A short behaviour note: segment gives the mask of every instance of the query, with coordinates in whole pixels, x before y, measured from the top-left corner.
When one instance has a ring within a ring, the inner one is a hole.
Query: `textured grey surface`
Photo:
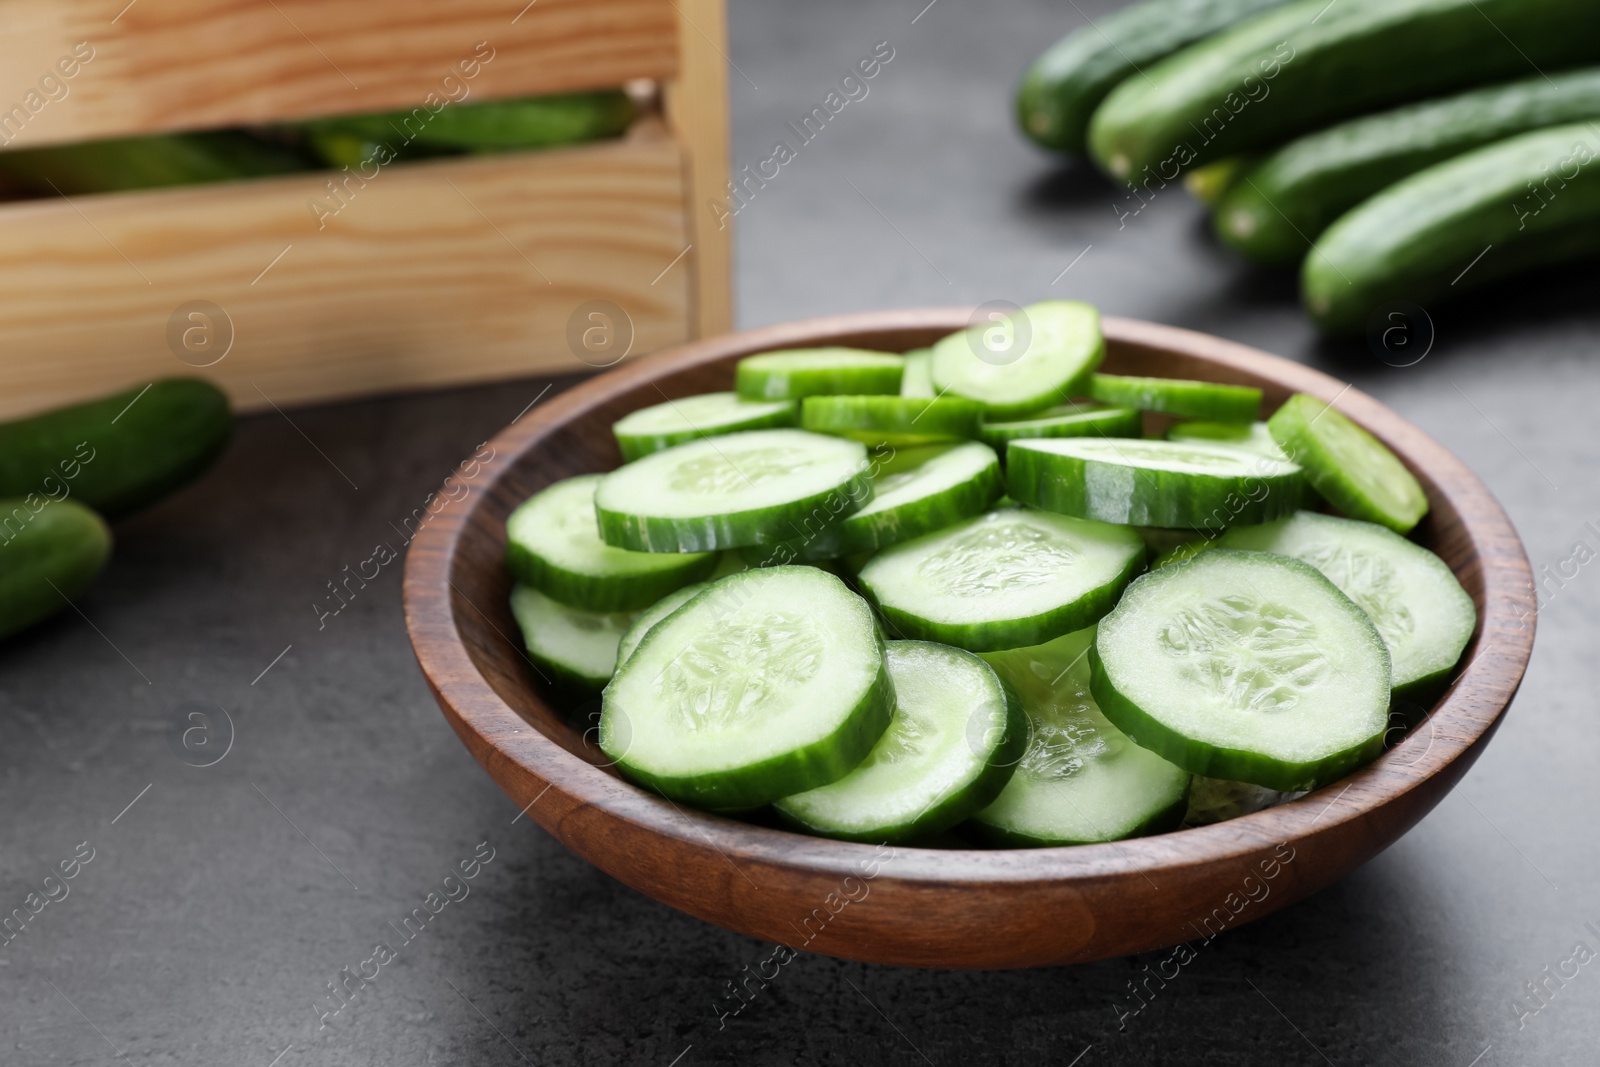
[[[231,452],[205,481],[120,529],[115,563],[81,609],[0,648],[1,913],[18,906],[84,841],[95,856],[0,954],[0,1064],[363,1064],[860,1063],[1311,1064],[1503,1065],[1591,1062],[1600,1027],[1600,971],[1584,965],[1520,1023],[1512,1001],[1583,943],[1600,951],[1600,870],[1590,813],[1598,807],[1594,639],[1600,576],[1582,564],[1543,611],[1535,660],[1510,718],[1464,784],[1409,836],[1352,877],[1298,906],[1215,940],[1120,1031],[1115,1008],[1151,957],[1065,969],[997,974],[910,972],[801,956],[725,1026],[713,1005],[772,948],[681,916],[609,881],[522,819],[455,740],[427,694],[403,633],[397,563],[388,566],[320,629],[314,603],[394,532],[456,463],[539,394],[543,379],[501,386],[292,412],[246,419]],[[1600,549],[1595,421],[1600,385],[1591,362],[1600,326],[1592,271],[1551,276],[1436,315],[1439,340],[1421,364],[1396,370],[1357,345],[1319,346],[1299,317],[1289,284],[1250,274],[1211,244],[1198,209],[1174,188],[1119,229],[1118,195],[1087,173],[1041,158],[1010,131],[1009,86],[1025,58],[1083,19],[1075,4],[736,3],[731,17],[736,164],[754,163],[879,40],[896,50],[863,99],[848,105],[738,216],[740,318],[746,326],[838,310],[1073,295],[1121,313],[1202,329],[1322,366],[1356,381],[1442,440],[1478,471],[1513,514],[1537,568],[1572,556],[1575,540]],[[213,767],[186,766],[170,744],[189,703],[228,710],[234,747]],[[409,943],[395,927],[483,843],[494,857]],[[324,1027],[329,984],[382,942],[397,956]]]

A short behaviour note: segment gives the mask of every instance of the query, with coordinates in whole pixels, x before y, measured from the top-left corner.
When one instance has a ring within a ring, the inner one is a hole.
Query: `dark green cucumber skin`
[[[627,128],[634,116],[634,106],[627,94],[618,89],[469,104],[450,104],[435,112],[423,106],[410,110],[331,118],[303,124],[302,129],[341,134],[388,146],[390,151],[403,157],[409,148],[499,150],[572,144],[617,135]]]
[[[1107,16],[1062,38],[1029,66],[1016,93],[1016,112],[1019,126],[1037,145],[1057,151],[1076,153],[1084,151],[1091,114],[1116,85],[1143,67],[1250,15],[1280,4],[1284,0],[1148,0]]]
[[[1600,7],[1587,0],[1338,0],[1299,0],[1242,22],[1172,56],[1123,83],[1109,95],[1092,120],[1089,138],[1094,159],[1112,175],[1137,183],[1172,180],[1182,168],[1278,144],[1298,134],[1377,109],[1494,80],[1525,76],[1531,68],[1548,70],[1600,59]]]
[[[77,195],[226,181],[314,170],[311,158],[284,144],[234,130],[199,133],[155,135],[0,152],[0,174],[44,195]]]
[[[968,830],[976,837],[995,846],[1010,848],[1033,848],[1102,843],[1099,838],[1084,841],[1037,837],[974,820],[964,824],[963,829]],[[1168,832],[1179,827],[1187,811],[1189,800],[1189,787],[1186,786],[1177,800],[1171,805],[1153,814],[1127,834],[1119,836],[1115,840],[1125,840]]]
[[[1222,241],[1247,258],[1263,264],[1295,264],[1304,256],[1313,241],[1346,211],[1403,178],[1462,153],[1531,130],[1600,116],[1600,67],[1524,79],[1355,119],[1300,137],[1267,156],[1232,183],[1215,207],[1216,232]],[[1230,229],[1229,217],[1241,213],[1256,221],[1249,235]]]
[[[70,599],[87,589],[109,558],[113,538],[107,525],[93,510],[69,500],[53,501],[39,497],[0,500],[0,638],[8,637],[65,608]]]
[[[1090,397],[1105,403],[1188,418],[1249,423],[1259,418],[1262,394],[1259,388],[1218,383],[1146,378],[1095,373],[1089,384]]]
[[[1422,304],[1454,296],[1530,270],[1600,254],[1600,123],[1579,123],[1531,132],[1466,153],[1422,171],[1381,192],[1340,218],[1316,243],[1301,268],[1302,299],[1317,328],[1329,335],[1353,335],[1362,332],[1372,315],[1393,300]]]
[[[1102,410],[1088,413],[1081,420],[1065,421],[1049,426],[1019,427],[1019,423],[1032,421],[1026,418],[988,422],[979,426],[979,438],[1004,455],[1007,444],[1012,440],[1027,438],[1087,436],[1121,437],[1138,437],[1142,435],[1143,419],[1141,413],[1131,408],[1108,406]]]
[[[759,418],[753,418],[734,426],[698,429],[662,434],[617,436],[618,445],[625,462],[630,462],[646,455],[695,440],[730,433],[761,429],[793,427],[799,424],[799,413],[797,409],[778,411]]]
[[[31,417],[0,424],[0,496],[61,495],[53,486],[64,486],[65,496],[89,506],[111,521],[138,511],[198,477],[221,454],[232,434],[233,420],[226,395],[208,382],[190,377],[156,381],[139,397],[142,387]]]
[[[716,567],[719,559],[713,553],[687,569],[629,575],[627,579],[601,585],[592,578],[580,577],[550,565],[517,541],[507,540],[507,566],[516,579],[538,589],[554,600],[590,611],[607,612],[642,611],[683,586],[706,580]]]

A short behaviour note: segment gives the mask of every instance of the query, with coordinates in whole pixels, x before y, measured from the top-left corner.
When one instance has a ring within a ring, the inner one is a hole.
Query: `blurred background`
[[[714,164],[725,90],[732,173],[759,166],[782,140],[797,150],[720,228],[681,206],[727,198],[706,170],[685,180],[643,127],[585,150],[621,154],[598,173],[581,161],[523,174],[508,154],[437,144],[456,187],[412,187],[400,169],[334,194],[302,155],[283,178],[305,188],[241,202],[233,184],[196,186],[119,202],[18,182],[1,243],[13,336],[0,368],[13,415],[127,387],[134,419],[142,383],[205,366],[244,413],[214,467],[186,488],[116,523],[112,563],[55,617],[0,645],[1,910],[32,914],[0,947],[0,1062],[23,1064],[715,1063],[1418,1064],[1452,1067],[1585,1062],[1600,1033],[1600,981],[1573,960],[1578,943],[1600,951],[1600,870],[1586,813],[1600,803],[1592,720],[1599,585],[1584,565],[1600,543],[1593,353],[1600,331],[1593,265],[1558,265],[1457,300],[1415,300],[1403,340],[1323,339],[1302,310],[1295,270],[1252,267],[1217,241],[1207,210],[1175,182],[1139,209],[1091,164],[1046,153],[1018,132],[1012,98],[1023,69],[1051,42],[1120,6],[1094,2],[788,4],[730,0],[723,43],[710,4],[634,14],[638,69],[650,68],[649,18],[703,19],[699,92],[607,98],[561,118],[568,136],[614,136],[608,108],[633,107]],[[1156,956],[1033,972],[985,974],[901,971],[801,955],[735,1019],[712,1007],[771,947],[698,922],[627,890],[569,854],[517,812],[453,737],[421,681],[401,621],[398,559],[338,602],[329,599],[464,458],[519,414],[616,360],[712,326],[754,326],[834,312],[1055,297],[1242,341],[1353,381],[1445,444],[1480,475],[1510,512],[1541,575],[1539,641],[1519,700],[1470,776],[1422,824],[1374,862],[1310,900],[1218,939],[1132,1019],[1116,1010]],[[328,81],[383,86],[385,52],[288,3],[271,40]],[[33,4],[15,4],[26,41],[95,39],[131,24],[176,48],[233,47],[240,79],[252,77],[250,37],[186,30],[160,0],[139,0],[80,37]],[[354,999],[334,1013],[330,989],[460,862],[477,857],[482,873]],[[74,104],[115,98],[117,78],[163,78],[105,48],[26,121],[69,129]],[[430,73],[442,97],[511,73],[507,48],[486,62],[473,48],[485,31],[446,49],[481,66]],[[791,132],[867,56],[880,70],[809,142]],[[372,156],[357,127],[276,135],[290,154],[354,149],[357,170]],[[14,45],[6,98],[25,102],[38,56]],[[192,252],[222,233],[245,233],[249,265]],[[237,86],[212,84],[166,105],[222,110]],[[513,37],[547,4],[493,14]],[[718,242],[731,235],[731,285],[719,286]],[[147,289],[183,288],[143,319]],[[402,242],[371,219],[409,218]],[[600,62],[573,43],[565,63]]]

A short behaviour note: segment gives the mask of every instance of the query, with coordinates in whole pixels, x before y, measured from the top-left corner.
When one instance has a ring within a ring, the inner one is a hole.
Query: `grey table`
[[[1412,833],[1356,874],[1298,906],[1217,939],[1120,1029],[1116,1007],[1152,957],[1041,971],[985,974],[902,971],[803,956],[725,1024],[714,1009],[731,982],[772,948],[672,912],[598,874],[523,819],[458,744],[429,698],[405,640],[398,564],[383,568],[337,616],[317,617],[328,584],[356,567],[457,463],[550,384],[534,380],[247,418],[221,465],[201,483],[120,528],[115,564],[76,612],[0,648],[0,913],[54,896],[0,952],[0,1064],[239,1065],[673,1063],[1419,1064],[1455,1067],[1594,1062],[1600,977],[1578,962],[1600,947],[1595,629],[1600,580],[1583,565],[1546,599],[1535,657],[1516,707],[1471,776]],[[1206,330],[1324,367],[1382,398],[1465,458],[1511,510],[1537,568],[1600,549],[1594,349],[1600,328],[1593,272],[1562,272],[1435,314],[1437,342],[1420,364],[1391,368],[1361,345],[1322,345],[1301,320],[1288,281],[1253,275],[1213,245],[1199,210],[1174,188],[1132,217],[1120,194],[1083,170],[1044,159],[1008,125],[1009,88],[1022,62],[1083,18],[1077,5],[908,0],[872,5],[740,0],[731,12],[735,165],[758,164],[783,139],[797,152],[737,216],[740,322],[750,325],[843,310],[1073,295],[1117,313]],[[894,56],[808,145],[787,130],[882,41]],[[210,766],[172,741],[203,710],[222,758]],[[75,878],[44,882],[64,862]]]

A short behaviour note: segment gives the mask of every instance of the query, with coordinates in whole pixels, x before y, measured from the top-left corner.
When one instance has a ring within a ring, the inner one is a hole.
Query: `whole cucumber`
[[[1215,228],[1222,241],[1251,260],[1267,264],[1291,264],[1300,261],[1313,241],[1348,209],[1404,177],[1458,154],[1526,131],[1584,119],[1600,118],[1600,68],[1592,67],[1520,80],[1359,118],[1298,138],[1272,153],[1231,184],[1216,206]]]
[[[108,560],[112,542],[109,527],[94,511],[70,500],[55,501],[35,495],[26,499],[0,500],[0,639],[12,635],[66,607],[69,600],[86,589]]]
[[[38,496],[77,500],[112,520],[137,511],[199,476],[222,451],[231,435],[233,421],[226,396],[211,383],[196,378],[176,378],[0,425],[0,497]]]
[[[1579,123],[1531,132],[1469,152],[1414,174],[1374,196],[1339,219],[1319,239],[1304,262],[1301,277],[1302,300],[1318,327],[1329,334],[1359,333],[1375,309],[1394,299],[1422,304],[1535,268],[1600,253],[1600,124]]]
[[[1018,124],[1029,137],[1044,148],[1075,153],[1084,151],[1090,116],[1117,84],[1151,63],[1259,11],[1282,4],[1285,0],[1148,0],[1113,13],[1062,38],[1029,66],[1016,93]]]
[[[1600,58],[1600,5],[1591,0],[1299,0],[1253,17],[1181,51],[1119,85],[1093,115],[1089,138],[1092,157],[1113,176],[1133,181],[1171,181],[1184,168],[1241,152],[1269,148],[1294,136],[1358,114],[1434,94]]]
[[[391,152],[403,158],[409,145],[470,150],[494,150],[571,144],[614,135],[626,129],[635,114],[631,98],[619,89],[470,104],[444,106],[434,112],[423,106],[412,110],[324,119],[303,125],[309,133],[337,133],[388,146]]]
[[[202,133],[154,135],[0,152],[0,173],[41,194],[87,194],[234,180],[311,170],[311,161],[284,145],[237,131],[217,131]]]

